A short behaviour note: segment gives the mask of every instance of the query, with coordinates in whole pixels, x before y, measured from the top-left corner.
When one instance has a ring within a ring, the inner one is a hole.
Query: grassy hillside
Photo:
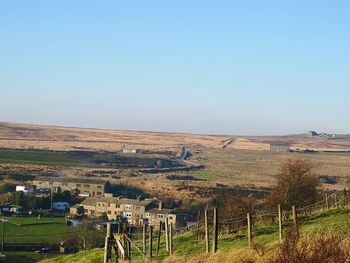
[[[69,237],[73,237],[81,235],[81,229],[77,228],[73,228],[69,226],[66,226],[64,218],[44,218],[39,219],[36,217],[2,217],[6,220],[9,220],[6,223],[4,235],[5,243],[10,244],[27,244],[25,243],[34,244],[57,244],[61,241]],[[103,237],[99,231],[91,230],[88,232],[103,241]],[[3,229],[1,226],[0,231],[0,236],[2,235]]]
[[[269,258],[275,253],[279,246],[278,235],[278,228],[277,223],[266,227],[255,228],[254,233],[254,242],[259,244],[260,249],[255,250],[248,247],[247,240],[241,234],[234,237],[223,234],[219,236],[218,251],[215,255],[207,255],[204,253],[205,249],[205,245],[203,240],[197,245],[195,241],[195,233],[187,233],[179,235],[174,238],[174,255],[169,258],[164,250],[164,239],[162,245],[161,250],[159,255],[154,257],[154,261],[161,262],[219,262],[241,262],[249,259],[255,262],[263,262]],[[350,213],[350,209],[336,209],[321,213],[308,217],[300,218],[301,227],[300,228],[302,237],[314,237],[319,236],[330,232],[341,235],[349,232]],[[78,263],[83,262],[98,263],[103,262],[103,249],[95,249],[89,251],[83,252],[73,255],[67,255],[41,261],[44,263],[63,263],[74,262]],[[132,258],[133,262],[143,262],[139,254],[134,251]],[[264,251],[263,255],[259,255],[256,250]],[[285,230],[290,222],[284,224]]]
[[[75,156],[67,152],[40,151],[31,151],[25,150],[27,151],[15,150],[0,150],[0,163],[26,164],[34,164],[52,166],[73,166],[77,167],[84,166],[91,166],[89,167],[97,166],[92,160],[87,158],[83,156]]]

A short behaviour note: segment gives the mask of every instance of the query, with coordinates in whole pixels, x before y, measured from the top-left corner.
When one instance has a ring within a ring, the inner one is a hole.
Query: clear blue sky
[[[303,132],[310,129],[321,131],[342,133],[350,132],[349,110],[350,98],[350,1],[325,0],[255,1],[88,1],[40,1],[0,1],[0,120],[18,122],[104,128],[225,134],[282,134]]]

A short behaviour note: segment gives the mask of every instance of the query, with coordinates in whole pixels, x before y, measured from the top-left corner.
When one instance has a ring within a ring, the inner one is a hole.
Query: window
[[[132,205],[125,205],[125,210],[131,210],[132,209]]]
[[[68,186],[68,183],[64,182],[63,183],[62,181],[61,186]]]
[[[84,187],[89,188],[90,188],[90,184],[84,184]]]
[[[164,216],[163,214],[157,214],[157,218],[161,219],[165,217]]]
[[[111,214],[111,211],[109,210],[106,212],[109,214]]]
[[[100,192],[95,193],[99,196],[101,196],[103,194]]]
[[[102,189],[102,186],[100,185],[97,186],[98,189]]]
[[[151,214],[150,213],[146,213],[146,217],[149,218],[151,217]]]
[[[133,217],[132,216],[132,214],[130,213],[126,213],[126,217],[129,218]]]
[[[40,181],[40,182],[37,183],[40,184],[40,185],[44,183]]]
[[[76,184],[76,187],[81,187],[81,184]]]

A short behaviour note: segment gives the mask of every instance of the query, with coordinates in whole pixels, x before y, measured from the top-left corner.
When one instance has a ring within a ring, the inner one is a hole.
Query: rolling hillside
[[[116,151],[121,149],[125,145],[131,145],[144,150],[172,150],[177,151],[179,147],[183,145],[192,146],[199,146],[207,148],[222,148],[237,149],[260,150],[269,150],[269,143],[288,143],[293,148],[328,151],[346,151],[350,149],[350,138],[346,136],[340,139],[314,138],[308,138],[304,136],[263,136],[259,137],[245,136],[229,136],[189,134],[181,133],[169,133],[138,131],[109,130],[74,128],[52,126],[21,124],[0,122],[0,147],[6,148],[27,149],[70,150],[95,150]],[[232,140],[228,145],[227,140]]]
[[[269,226],[257,228],[255,231],[254,243],[259,244],[260,249],[264,249],[264,253],[256,249],[248,248],[247,240],[239,236],[222,235],[219,239],[217,254],[205,255],[205,244],[203,240],[197,245],[195,241],[196,237],[195,233],[186,233],[176,236],[174,240],[174,255],[168,257],[163,248],[161,248],[160,254],[154,257],[154,262],[165,262],[169,263],[186,262],[195,263],[199,262],[204,263],[215,263],[226,262],[230,263],[249,262],[261,263],[265,262],[269,259],[277,252],[280,243],[278,240],[278,226],[275,224]],[[348,223],[350,218],[349,215],[350,209],[335,209],[305,218],[301,220],[301,237],[310,237],[314,238],[326,235],[330,233],[339,235],[345,238],[350,230]],[[83,263],[103,263],[103,249],[95,249],[89,251],[83,252],[73,255],[66,255],[42,261],[42,263],[66,263],[70,262]],[[139,253],[133,252],[132,262],[143,262]]]

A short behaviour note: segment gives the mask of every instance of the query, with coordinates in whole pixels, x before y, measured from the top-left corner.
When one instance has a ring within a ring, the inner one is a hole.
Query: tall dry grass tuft
[[[331,263],[342,263],[349,262],[350,258],[350,238],[330,233],[319,237],[307,238],[300,239],[298,231],[291,231],[288,235],[274,256],[266,262],[271,263],[320,263],[324,262]]]

